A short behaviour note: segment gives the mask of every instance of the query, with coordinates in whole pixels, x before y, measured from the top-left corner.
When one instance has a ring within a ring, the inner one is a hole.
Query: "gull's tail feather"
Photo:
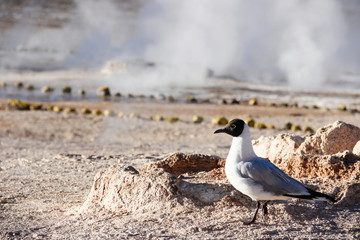
[[[336,202],[335,198],[326,194],[315,191],[308,188],[306,188],[310,195],[300,195],[284,194],[284,196],[285,196],[302,199],[312,200],[327,201]]]
[[[310,196],[312,196],[314,200],[324,200],[324,197],[327,201],[328,200],[332,202],[336,202],[335,198],[326,194],[315,191],[308,188],[306,188],[310,194]]]

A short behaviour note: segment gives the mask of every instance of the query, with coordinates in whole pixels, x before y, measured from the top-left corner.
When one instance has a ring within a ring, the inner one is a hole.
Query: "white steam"
[[[126,1],[107,0],[102,1],[90,0],[86,1],[75,0],[75,8],[68,13],[68,22],[59,29],[38,28],[22,20],[0,38],[1,49],[17,49],[18,52],[0,56],[2,65],[22,69],[32,68],[48,69],[101,67],[111,60],[119,61],[122,69],[127,66],[125,73],[115,74],[111,79],[118,79],[120,84],[126,83],[135,86],[152,86],[188,84],[197,83],[202,84],[210,69],[216,76],[229,76],[242,81],[252,81],[278,84],[288,82],[290,86],[298,88],[320,88],[329,81],[338,82],[347,74],[356,75],[359,81],[360,53],[359,41],[360,37],[359,23],[360,3],[355,0],[225,0],[221,1],[195,0],[168,1],[170,0]],[[140,68],[130,66],[135,59],[141,60]],[[154,67],[146,65],[142,68],[141,61],[154,62]],[[24,17],[31,8],[27,8],[23,11]],[[36,55],[34,49],[41,49]]]
[[[287,23],[280,37],[280,49],[278,59],[279,70],[283,71],[286,77],[293,86],[318,88],[322,86],[327,79],[333,74],[331,70],[336,66],[337,58],[337,52],[344,42],[344,20],[342,17],[342,10],[340,5],[335,1],[303,1],[300,8],[295,5],[281,6],[280,12],[290,12],[291,15],[280,20]]]
[[[339,1],[331,0],[318,0],[314,1],[298,0],[276,0],[272,1],[262,0],[251,1],[243,0],[210,1],[205,0],[191,1],[175,1],[158,0],[153,3],[156,7],[145,22],[146,28],[145,37],[150,40],[145,49],[145,57],[160,62],[169,62],[178,66],[205,70],[210,67],[217,75],[227,75],[244,81],[273,82],[287,80],[291,86],[311,88],[319,87],[334,73],[330,72],[337,63],[337,52],[344,42],[345,25],[342,7]]]

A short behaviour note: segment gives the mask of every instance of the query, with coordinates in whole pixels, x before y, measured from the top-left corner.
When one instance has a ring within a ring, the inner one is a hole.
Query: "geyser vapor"
[[[152,3],[153,11],[144,22],[147,30],[143,33],[148,42],[144,47],[144,57],[159,62],[169,62],[182,66],[195,66],[204,70],[208,67],[218,75],[232,76],[240,80],[265,82],[288,80],[291,86],[308,88],[319,87],[333,74],[332,69],[338,65],[338,51],[344,42],[345,25],[342,7],[338,1],[330,0],[303,1],[299,0],[281,0],[269,1],[265,0],[247,1],[232,0],[218,1],[173,1],[159,0]]]
[[[43,47],[56,50],[52,62],[42,54],[38,55],[36,61],[31,61],[31,57],[36,58],[34,54],[25,58],[20,54],[2,59],[26,69],[25,65],[37,62],[37,68],[42,65],[46,68],[100,67],[110,60],[123,62],[133,58],[155,63],[155,67],[130,69],[127,75],[117,75],[113,78],[126,78],[131,82],[140,79],[142,85],[149,86],[167,84],[180,84],[201,83],[210,70],[217,76],[230,76],[242,81],[273,83],[282,83],[286,80],[292,87],[307,88],[318,88],[328,81],[338,82],[343,79],[344,73],[359,76],[355,69],[360,68],[360,49],[358,43],[360,34],[358,30],[360,5],[357,1],[323,0],[226,0],[222,1],[192,0],[172,1],[165,0],[137,1],[118,1],[114,0],[100,1],[91,0],[85,1],[75,0],[75,10],[70,12],[71,19],[60,29],[31,31],[29,27],[20,23],[5,34],[0,43],[12,43],[8,47],[21,47],[36,49]],[[13,41],[17,36],[21,36],[22,41]]]

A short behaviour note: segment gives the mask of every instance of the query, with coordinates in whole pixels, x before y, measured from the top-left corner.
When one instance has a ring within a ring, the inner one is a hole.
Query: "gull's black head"
[[[238,119],[234,119],[230,121],[224,128],[216,130],[214,133],[214,134],[219,133],[226,133],[234,137],[237,137],[241,135],[244,129],[245,123],[243,120]]]

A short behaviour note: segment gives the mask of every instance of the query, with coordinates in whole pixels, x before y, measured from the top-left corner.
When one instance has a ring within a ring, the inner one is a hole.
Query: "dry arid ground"
[[[244,119],[252,117],[257,121],[273,124],[277,128],[261,130],[252,128],[252,138],[256,139],[262,136],[273,136],[290,131],[283,128],[285,123],[289,121],[302,126],[309,125],[315,130],[338,120],[358,126],[360,115],[334,110],[290,108],[263,106],[201,104],[188,104],[85,102],[58,102],[53,105],[71,106],[79,110],[84,107],[121,111],[125,113],[125,117],[87,116],[77,113],[69,114],[46,111],[19,111],[6,109],[7,100],[0,100],[0,239],[7,239],[360,239],[360,205],[345,206],[317,203],[282,201],[269,204],[269,216],[263,217],[261,211],[256,223],[249,226],[242,225],[240,220],[249,218],[256,205],[248,199],[241,204],[228,200],[237,194],[224,178],[205,178],[204,182],[229,189],[229,195],[217,202],[209,204],[194,204],[191,199],[184,199],[181,208],[157,208],[134,212],[110,212],[103,209],[93,209],[87,212],[78,211],[86,199],[93,184],[94,175],[113,166],[131,165],[139,170],[151,163],[159,161],[175,152],[209,154],[225,158],[231,143],[230,136],[212,134],[219,127],[211,124],[211,118],[221,115],[231,118],[238,117]],[[339,191],[331,188],[332,180],[315,179],[304,178],[299,180],[319,186],[319,189],[331,194]],[[180,122],[173,123],[148,120],[151,114],[180,117]],[[202,124],[192,124],[191,119],[194,114],[204,116],[205,120]],[[128,116],[133,112],[138,113],[140,118]],[[305,132],[291,132],[300,135],[305,135]],[[341,183],[341,179],[337,179],[337,184]]]

